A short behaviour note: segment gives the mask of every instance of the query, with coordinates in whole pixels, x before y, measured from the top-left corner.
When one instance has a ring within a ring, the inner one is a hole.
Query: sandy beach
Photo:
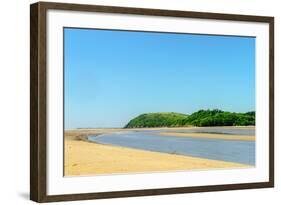
[[[79,129],[75,130],[71,130],[65,131],[65,137],[64,144],[65,142],[64,166],[65,176],[81,176],[101,174],[130,173],[155,172],[162,171],[190,170],[201,169],[199,170],[210,169],[231,168],[246,167],[250,167],[247,165],[236,163],[193,157],[156,152],[146,151],[135,149],[94,143],[86,140],[86,136],[90,135],[94,135],[116,131],[120,131],[124,129]]]
[[[184,137],[201,138],[217,139],[230,140],[250,141],[254,141],[255,140],[255,136],[239,135],[233,135],[219,134],[201,133],[188,133],[170,132],[161,132],[157,135],[166,136],[171,136]]]

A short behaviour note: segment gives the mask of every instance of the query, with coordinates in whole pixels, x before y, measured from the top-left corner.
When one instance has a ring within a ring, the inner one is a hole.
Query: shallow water
[[[227,128],[211,127],[207,127],[209,128],[205,128],[187,129],[180,129],[176,130],[176,132],[189,133],[212,133],[217,134],[215,133],[221,134],[238,135],[249,135],[254,136],[255,134],[255,129],[236,128]],[[169,132],[173,132],[172,130],[168,131]]]
[[[155,135],[155,132],[160,132],[160,130],[149,131],[148,129],[143,131],[128,131],[105,134],[94,136],[90,136],[89,140],[99,143],[139,149],[160,152],[183,155],[219,160],[234,162],[252,165],[255,165],[255,141],[224,140],[220,139],[194,138],[189,137],[163,136],[159,136]],[[252,133],[252,130],[241,129],[237,130],[233,129],[227,129],[211,128],[211,130],[206,129],[205,131],[208,132],[236,134],[242,135],[241,132],[245,135],[250,135],[244,133]],[[171,132],[192,132],[191,130],[182,130],[171,130]],[[200,132],[197,128],[194,132]]]

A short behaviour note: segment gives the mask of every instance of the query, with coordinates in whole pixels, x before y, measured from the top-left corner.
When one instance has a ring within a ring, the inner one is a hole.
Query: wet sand
[[[78,129],[65,132],[65,155],[64,176],[83,176],[101,174],[130,173],[156,172],[163,171],[192,170],[196,170],[228,168],[245,168],[250,166],[242,164],[215,160],[171,154],[147,151],[129,148],[106,145],[99,144],[87,141],[86,139],[88,135],[95,135],[118,131],[124,131],[124,129]]]
[[[217,139],[230,140],[251,141],[253,141],[255,140],[255,136],[239,135],[220,134],[202,133],[190,133],[172,132],[160,132],[160,133],[156,135],[165,136],[169,136],[184,137],[201,138]]]

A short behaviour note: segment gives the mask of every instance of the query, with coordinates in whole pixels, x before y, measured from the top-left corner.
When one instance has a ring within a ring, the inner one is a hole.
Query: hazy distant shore
[[[170,129],[200,129],[217,128],[226,129],[230,128],[243,129],[255,129],[255,126],[251,125],[247,126],[220,126],[202,127],[193,126],[175,127],[152,127],[134,128],[73,128],[67,129],[64,131],[69,132],[80,132],[84,133],[85,132],[89,132],[93,131],[95,133],[100,132],[104,133],[105,132],[119,131],[130,130],[151,130]]]

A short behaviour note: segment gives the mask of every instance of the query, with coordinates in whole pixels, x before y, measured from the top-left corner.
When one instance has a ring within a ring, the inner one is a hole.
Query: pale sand
[[[232,140],[249,141],[255,141],[255,136],[237,135],[220,134],[202,133],[189,133],[171,132],[161,132],[155,135],[166,136],[172,136],[183,137],[200,138],[220,139],[227,140]]]
[[[64,166],[65,176],[82,176],[100,174],[129,173],[155,172],[162,171],[191,170],[198,169],[202,170],[206,169],[233,168],[245,168],[250,166],[242,164],[227,162],[216,160],[211,160],[200,158],[162,153],[120,147],[93,143],[85,141],[85,136],[99,133],[110,132],[109,130],[99,130],[78,130],[66,131],[65,136],[65,168]],[[114,129],[110,131],[117,131],[121,129]]]

